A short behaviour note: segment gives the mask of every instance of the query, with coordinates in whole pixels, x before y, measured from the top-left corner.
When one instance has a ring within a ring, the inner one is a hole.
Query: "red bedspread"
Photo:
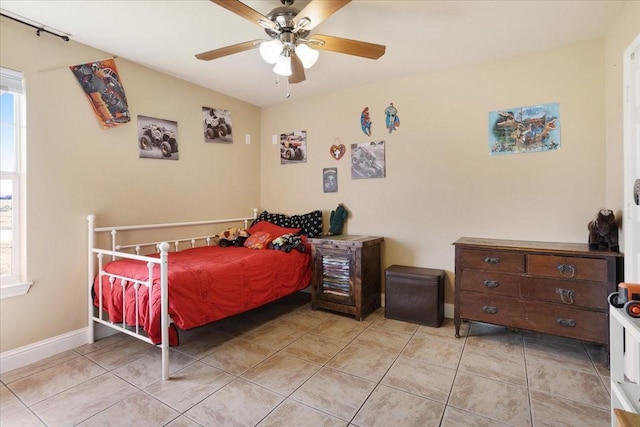
[[[279,250],[210,246],[168,253],[169,314],[176,326],[185,330],[252,309],[290,294],[308,286],[311,277],[310,252],[302,253],[296,250],[288,253]],[[152,294],[152,314],[147,314],[149,296],[147,289],[141,286],[139,290],[137,314],[140,323],[154,344],[161,343],[160,318],[161,303],[160,296],[160,265],[154,267],[154,281]],[[114,322],[122,322],[123,318],[121,281],[117,279],[112,290],[108,279],[105,275],[102,288],[103,306],[109,313],[109,318]],[[148,268],[145,262],[121,258],[106,265],[104,271],[141,280],[147,279]],[[126,287],[124,319],[128,325],[136,325],[135,288],[129,283]],[[98,277],[94,284],[94,304],[98,307]],[[171,345],[178,344],[172,339]]]

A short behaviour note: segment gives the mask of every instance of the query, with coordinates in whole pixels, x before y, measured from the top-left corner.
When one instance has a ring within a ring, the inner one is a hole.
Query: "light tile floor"
[[[0,375],[0,426],[52,426],[363,426],[606,426],[610,424],[609,374],[604,347],[572,340],[475,323],[462,324],[463,337],[455,339],[452,321],[448,318],[440,329],[387,319],[382,307],[359,322],[348,316],[310,309],[309,294],[299,293],[259,309],[193,330],[180,332],[181,344],[171,349],[171,380],[160,381],[160,352],[156,347],[119,334]]]

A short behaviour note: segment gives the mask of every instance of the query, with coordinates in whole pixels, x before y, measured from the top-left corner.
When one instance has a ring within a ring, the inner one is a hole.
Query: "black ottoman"
[[[392,265],[385,270],[385,318],[400,320],[439,328],[444,318],[444,270],[396,265]]]

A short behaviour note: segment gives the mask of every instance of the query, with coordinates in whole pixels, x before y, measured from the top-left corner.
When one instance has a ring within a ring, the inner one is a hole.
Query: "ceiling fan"
[[[315,35],[309,37],[310,31],[327,18],[350,2],[352,0],[313,0],[301,10],[293,6],[294,0],[280,0],[283,6],[275,8],[265,16],[238,0],[209,0],[212,2],[262,27],[271,40],[252,40],[197,54],[196,58],[207,61],[259,47],[260,53],[263,59],[274,66],[273,70],[276,74],[288,77],[289,83],[298,83],[305,80],[304,68],[310,68],[320,56],[317,50],[325,50],[373,59],[377,59],[385,53],[386,47],[382,45],[325,35]]]

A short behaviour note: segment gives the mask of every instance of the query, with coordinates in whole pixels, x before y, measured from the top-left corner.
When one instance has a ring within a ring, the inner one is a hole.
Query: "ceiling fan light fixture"
[[[315,64],[319,57],[319,53],[317,50],[313,49],[308,46],[304,44],[301,44],[295,47],[295,53],[300,59],[305,69],[309,69]]]
[[[281,76],[289,76],[292,74],[291,63],[291,56],[279,56],[279,57],[273,69],[275,73]]]
[[[267,41],[260,43],[259,51],[261,56],[267,63],[272,64],[276,64],[279,58],[283,48],[283,44],[277,39]]]
[[[257,22],[259,25],[266,29],[274,30],[275,28],[274,22],[263,19],[259,19]]]
[[[295,30],[297,31],[303,29],[311,23],[311,21],[308,17],[304,17],[300,19],[295,26]]]

